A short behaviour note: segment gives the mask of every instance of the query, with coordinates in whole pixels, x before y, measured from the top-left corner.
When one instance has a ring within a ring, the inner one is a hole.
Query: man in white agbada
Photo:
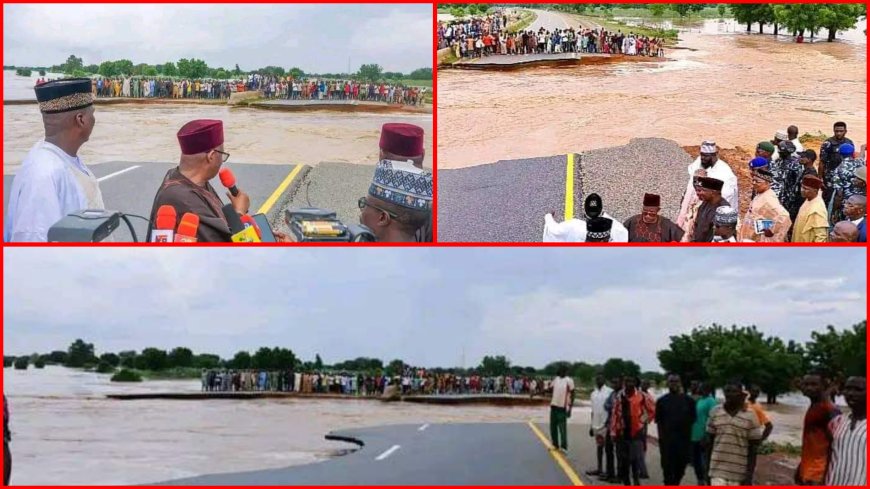
[[[42,115],[46,137],[32,147],[12,182],[3,239],[7,242],[46,242],[49,228],[69,213],[85,209],[105,209],[97,179],[77,155],[80,148],[89,138],[95,123],[91,80],[86,78],[74,78],[57,80],[35,87],[36,95]]]
[[[574,218],[563,222],[557,222],[552,213],[545,214],[545,222],[542,242],[587,242],[587,221]],[[622,223],[608,215],[607,213],[603,213],[601,217],[609,219],[613,221],[612,227],[610,231],[610,238],[609,242],[628,242],[629,235],[628,231]]]
[[[711,140],[706,140],[701,144],[700,155],[688,168],[688,183],[681,204],[681,208],[676,222],[678,226],[683,226],[695,193],[693,178],[698,168],[705,169],[707,177],[718,179],[724,182],[721,193],[723,198],[728,201],[732,208],[738,209],[738,189],[737,178],[727,163],[718,158],[718,149],[715,142]]]

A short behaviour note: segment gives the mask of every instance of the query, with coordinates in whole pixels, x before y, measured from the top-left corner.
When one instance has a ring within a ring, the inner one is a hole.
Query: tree
[[[315,370],[319,370],[318,371],[323,369],[323,362],[319,354],[316,354],[315,358],[314,365]]]
[[[705,4],[694,4],[676,3],[670,5],[671,10],[672,9],[680,15],[680,17],[684,17],[691,12],[699,12],[705,8]]]
[[[83,68],[83,71],[90,74],[97,74],[99,70],[99,66],[95,64],[91,64]]]
[[[47,355],[47,359],[48,363],[56,364],[60,364],[62,365],[67,363],[68,353],[65,351],[53,351]]]
[[[763,33],[764,24],[769,23],[774,21],[773,7],[768,4],[731,4],[729,7],[736,20],[740,23],[746,24],[747,28],[746,32],[750,33],[752,23],[759,23],[759,33]]]
[[[105,363],[113,367],[116,367],[120,365],[121,359],[119,356],[113,353],[104,353],[99,357],[100,363]]]
[[[251,368],[252,362],[252,358],[249,352],[245,351],[238,351],[235,355],[231,361],[229,362],[228,366],[234,369],[247,369]]]
[[[299,78],[301,78],[305,76],[305,72],[299,68],[297,67],[293,67],[288,70],[288,74],[294,78],[294,79]]]
[[[131,74],[135,76],[141,76],[143,75],[145,70],[150,66],[144,63],[141,63],[134,66],[133,66]]]
[[[660,365],[665,372],[679,374],[684,383],[692,381],[706,381],[710,379],[706,369],[705,362],[711,355],[714,345],[718,343],[724,333],[722,326],[714,324],[710,327],[697,327],[689,334],[678,335],[669,337],[670,343],[668,349],[659,351],[657,355]]]
[[[217,355],[211,354],[200,354],[195,357],[194,362],[194,367],[198,368],[211,369],[217,368],[221,366],[222,362],[221,358]]]
[[[651,14],[654,18],[659,19],[663,16],[667,8],[666,4],[649,4],[648,8]]]
[[[374,82],[382,78],[381,77],[383,70],[381,66],[377,64],[363,64],[360,68],[357,76],[361,79],[366,81]]]
[[[14,369],[19,370],[27,370],[29,363],[29,357],[24,356],[26,357],[20,357],[15,359],[14,365]]]
[[[399,359],[395,359],[388,364],[386,368],[386,374],[389,376],[395,376],[402,375],[404,372],[405,363]]]
[[[104,361],[100,361],[96,369],[97,373],[105,374],[114,373],[116,367]]]
[[[146,370],[157,371],[166,369],[170,366],[167,353],[167,351],[151,347],[153,348],[145,348],[135,361],[135,368],[141,370]]]
[[[292,350],[284,348],[275,347],[272,352],[272,356],[274,368],[283,370],[296,368],[298,360]]]
[[[496,356],[485,356],[478,368],[482,375],[497,376],[506,375],[510,370],[510,362],[504,355],[500,355]]]
[[[131,60],[123,59],[121,60],[115,61],[115,67],[119,75],[131,75],[134,70],[134,66]]]
[[[828,43],[835,40],[837,31],[854,28],[859,18],[866,15],[866,5],[862,3],[860,4],[845,4],[822,4],[819,13],[819,24],[828,30]]]
[[[78,69],[82,69],[84,65],[83,64],[82,58],[76,57],[75,55],[71,55],[67,58],[66,62],[60,65],[61,71],[64,73],[70,74],[74,71]]]
[[[569,369],[571,376],[583,382],[590,383],[593,381],[595,376],[600,369],[600,366],[590,364],[583,362],[574,362]]]
[[[641,378],[651,381],[654,385],[660,385],[666,381],[666,376],[660,372],[652,371],[646,371],[641,374]]]
[[[851,328],[838,331],[832,326],[828,326],[825,332],[813,332],[811,341],[806,343],[806,355],[808,366],[814,369],[822,369],[828,372],[837,380],[841,381],[850,376],[866,376],[866,321],[862,321]]]
[[[220,68],[215,71],[213,75],[214,78],[220,80],[225,80],[230,78],[229,73],[222,68]]]
[[[421,68],[411,72],[407,77],[408,79],[419,80],[431,80],[433,77],[433,72],[432,68]]]
[[[46,76],[46,71],[44,69],[40,69],[39,71],[39,75],[43,77]]]
[[[135,359],[137,355],[137,351],[122,351],[118,354],[120,361],[120,366],[126,368],[135,368]]]
[[[68,353],[66,366],[72,368],[81,368],[90,363],[94,363],[96,359],[94,352],[94,345],[89,343],[85,343],[82,339],[78,339],[72,343],[68,349]]]
[[[602,368],[605,378],[610,379],[617,377],[630,376],[640,376],[640,366],[631,360],[626,360],[618,358],[610,358],[604,363]]]
[[[823,4],[782,4],[773,6],[774,14],[777,23],[782,25],[787,29],[796,35],[809,31],[812,38],[820,27],[820,11]]]
[[[98,71],[98,74],[104,77],[114,77],[120,74],[114,62],[110,61],[105,61],[100,64]]]
[[[725,16],[727,12],[727,5],[725,4],[718,4],[717,9],[718,14],[720,19],[725,17]]]
[[[266,347],[262,347],[252,356],[251,366],[256,369],[269,369],[273,368],[274,363],[273,359],[272,350]]]
[[[194,356],[193,352],[189,348],[183,347],[175,347],[168,355],[168,367],[180,367],[184,368],[193,366]]]
[[[32,70],[28,68],[18,68],[16,71],[16,75],[24,77],[30,77],[32,74]]]
[[[15,361],[15,357],[8,356],[4,356],[4,368],[8,368],[13,366]]]
[[[546,375],[550,376],[554,376],[563,368],[569,372],[571,368],[571,363],[567,361],[559,360],[561,361],[555,361],[548,364],[544,367],[543,371]]]
[[[171,62],[167,62],[160,66],[160,71],[163,76],[173,77],[178,75],[178,70],[175,63]]]
[[[158,75],[158,70],[156,67],[152,66],[149,66],[143,70],[143,76],[154,77]]]
[[[235,67],[233,71],[233,75],[237,77],[241,75],[242,73],[240,69],[238,64],[235,64]]]

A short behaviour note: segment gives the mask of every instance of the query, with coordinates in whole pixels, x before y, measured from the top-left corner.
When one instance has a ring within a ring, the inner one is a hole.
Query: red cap
[[[155,220],[155,229],[166,230],[174,230],[177,222],[177,214],[175,208],[170,205],[163,205],[158,208]]]
[[[643,200],[643,207],[660,207],[660,195],[645,193]]]
[[[232,172],[229,168],[223,167],[219,172],[219,177],[221,182],[224,187],[229,188],[236,184],[236,180]]]
[[[193,237],[197,235],[198,228],[200,219],[198,215],[190,212],[183,215],[177,229],[176,234]]]
[[[178,131],[177,136],[181,148],[182,154],[188,155],[207,152],[218,147],[224,142],[223,129],[223,123],[219,120],[202,119],[191,121],[186,124]]]
[[[388,123],[383,125],[379,145],[382,150],[401,156],[412,157],[422,156],[423,152],[423,138],[424,132],[422,128],[413,124],[399,123]]]

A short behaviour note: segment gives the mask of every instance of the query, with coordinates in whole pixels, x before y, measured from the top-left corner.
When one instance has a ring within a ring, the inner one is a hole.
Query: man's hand
[[[249,210],[250,206],[250,198],[247,193],[243,191],[239,191],[238,195],[234,196],[228,191],[226,195],[227,195],[233,206],[236,211],[243,215],[247,214]]]
[[[273,235],[275,236],[276,242],[283,243],[291,243],[296,241],[292,238],[292,234],[290,235],[285,234],[281,232],[275,231],[273,231]]]

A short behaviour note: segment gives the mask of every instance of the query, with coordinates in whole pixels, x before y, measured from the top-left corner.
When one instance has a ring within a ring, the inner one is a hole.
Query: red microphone
[[[198,215],[193,213],[188,212],[183,215],[176,231],[175,242],[184,243],[192,243],[197,242],[197,233],[200,219]]]
[[[230,191],[231,195],[235,197],[239,194],[239,190],[236,186],[236,180],[234,175],[229,168],[223,167],[219,172],[219,177],[222,185]]]
[[[244,215],[240,217],[242,222],[246,227],[253,227],[258,237],[262,239],[260,228],[252,217],[248,215]]]
[[[170,205],[161,205],[158,209],[155,219],[154,226],[151,233],[151,242],[156,243],[164,243],[173,242],[175,228],[177,221],[177,214],[175,208]]]

